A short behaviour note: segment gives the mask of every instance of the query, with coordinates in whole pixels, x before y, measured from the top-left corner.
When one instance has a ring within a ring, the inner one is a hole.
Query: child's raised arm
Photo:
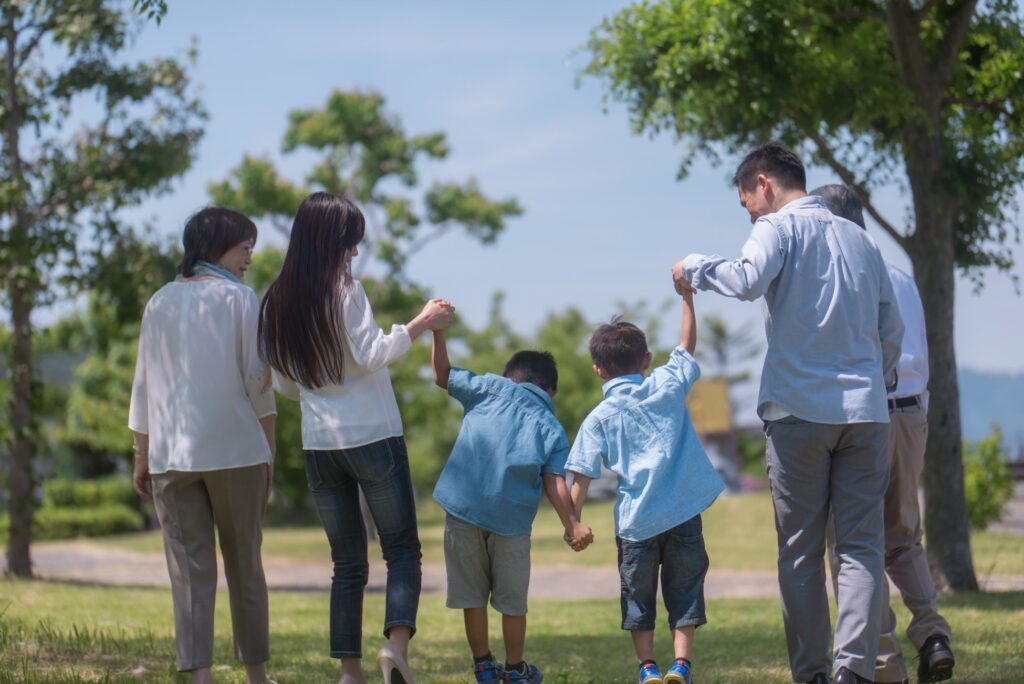
[[[445,335],[443,330],[434,330],[432,340],[432,364],[434,380],[435,384],[443,389],[447,389],[451,366],[447,351]]]
[[[592,530],[580,522],[571,498],[563,476],[552,473],[543,473],[543,483],[545,492],[563,525],[565,532],[564,539],[577,551],[582,550],[592,542],[593,538]]]
[[[682,315],[680,345],[693,355],[696,347],[696,327],[697,327],[693,302],[693,290],[681,287],[677,281],[676,289],[682,298]]]

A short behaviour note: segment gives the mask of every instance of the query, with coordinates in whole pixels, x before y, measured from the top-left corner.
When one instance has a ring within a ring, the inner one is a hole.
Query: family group
[[[644,331],[620,319],[597,327],[588,343],[594,371],[603,381],[603,397],[584,420],[572,445],[553,411],[559,382],[556,361],[548,352],[525,350],[513,354],[499,375],[451,367],[445,335],[457,312],[446,299],[430,299],[410,322],[385,332],[376,324],[364,286],[350,272],[365,231],[363,214],[349,199],[318,191],[298,207],[283,266],[261,301],[243,282],[258,232],[250,219],[227,208],[203,208],[186,222],[181,273],[148,301],[141,327],[129,419],[135,442],[134,484],[141,497],[153,500],[163,536],[172,591],[178,667],[199,683],[212,682],[214,605],[217,582],[216,527],[229,591],[235,650],[250,684],[265,684],[270,656],[267,589],[261,557],[262,519],[274,483],[276,392],[299,402],[308,485],[329,543],[333,567],[329,616],[329,651],[341,664],[340,684],[363,684],[363,599],[368,580],[367,537],[360,492],[376,528],[387,569],[383,645],[375,657],[387,684],[414,684],[408,648],[416,629],[422,574],[415,501],[399,408],[388,371],[420,335],[431,333],[433,380],[465,409],[460,431],[433,493],[446,515],[444,539],[448,608],[462,610],[475,681],[542,682],[542,670],[525,659],[531,530],[542,495],[550,501],[572,550],[583,551],[594,538],[581,516],[591,480],[610,474],[616,479],[615,525],[623,629],[631,632],[639,684],[693,683],[695,630],[707,622],[703,586],[709,566],[700,517],[725,488],[702,447],[684,402],[699,374],[693,294],[701,289],[765,304],[768,345],[757,409],[767,436],[766,466],[775,510],[783,616],[793,680],[813,684],[908,680],[888,599],[887,570],[914,616],[907,633],[920,653],[919,681],[948,680],[954,665],[949,624],[939,615],[923,549],[916,492],[926,422],[927,356],[920,302],[912,279],[886,263],[865,230],[857,194],[840,185],[807,192],[802,161],[783,144],[771,141],[747,154],[733,180],[754,226],[738,260],[693,254],[672,266],[672,286],[681,299],[681,339],[664,364],[654,368]],[[660,669],[653,648],[659,580],[674,649],[671,664]],[[487,602],[500,613],[505,657],[496,659],[489,645]],[[824,564],[828,546],[838,608],[832,652]]]

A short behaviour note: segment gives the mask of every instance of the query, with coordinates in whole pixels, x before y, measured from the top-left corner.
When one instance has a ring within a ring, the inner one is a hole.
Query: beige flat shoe
[[[415,684],[415,679],[409,666],[402,654],[390,644],[386,644],[380,650],[377,656],[377,660],[383,675],[385,684]]]

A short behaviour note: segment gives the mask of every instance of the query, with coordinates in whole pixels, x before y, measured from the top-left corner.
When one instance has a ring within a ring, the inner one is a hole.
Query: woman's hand
[[[152,482],[149,469],[148,457],[136,455],[133,468],[133,482],[134,488],[138,495],[144,500],[152,500]]]
[[[431,330],[443,330],[450,326],[454,320],[455,308],[451,303],[443,299],[437,298],[428,301],[423,308],[422,313],[426,320],[427,328]]]
[[[266,463],[267,477],[267,483],[265,495],[265,502],[269,502],[273,493],[274,471],[274,467],[272,462]]]

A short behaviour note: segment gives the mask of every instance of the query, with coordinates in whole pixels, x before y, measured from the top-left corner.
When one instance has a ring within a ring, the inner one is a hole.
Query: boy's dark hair
[[[553,356],[548,352],[525,350],[514,353],[506,364],[502,375],[518,383],[529,382],[549,392],[556,392],[558,380],[557,365]]]
[[[644,359],[649,350],[644,332],[632,323],[614,319],[610,323],[601,325],[590,338],[589,350],[593,364],[604,370],[609,376],[614,377],[640,372],[643,370]]]
[[[760,146],[748,153],[737,169],[732,181],[733,185],[748,192],[754,189],[758,175],[764,175],[771,178],[783,189],[804,191],[806,187],[806,176],[804,166],[797,155],[781,141],[774,140]]]
[[[197,211],[187,219],[183,233],[184,256],[179,266],[179,273],[184,277],[192,277],[195,273],[195,268],[198,261],[216,262],[226,253],[240,243],[249,240],[256,241],[258,231],[254,223],[246,216],[233,210],[219,207],[206,207]]]

